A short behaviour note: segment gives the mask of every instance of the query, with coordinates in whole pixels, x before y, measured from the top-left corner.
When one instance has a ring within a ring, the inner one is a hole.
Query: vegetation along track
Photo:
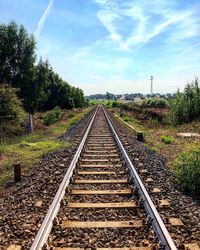
[[[166,228],[168,228],[182,225],[178,218],[167,218],[165,221],[167,225],[165,226],[159,214],[129,158],[112,125],[111,121],[106,112],[100,105],[94,114],[70,166],[65,176],[53,201],[30,250],[43,249],[68,250],[69,249],[104,249],[114,248],[121,249],[177,249]],[[168,205],[165,200],[160,200],[156,206],[164,207]],[[151,189],[151,196],[160,191],[155,187]]]

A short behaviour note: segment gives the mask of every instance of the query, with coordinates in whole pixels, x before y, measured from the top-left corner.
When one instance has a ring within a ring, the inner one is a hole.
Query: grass
[[[0,143],[0,185],[4,184],[7,180],[11,178],[13,174],[13,170],[12,165],[20,160],[21,163],[23,174],[27,172],[38,160],[40,158],[50,152],[56,151],[60,149],[60,148],[69,147],[70,143],[57,140],[57,138],[66,132],[70,127],[74,125],[88,112],[89,112],[90,108],[88,108],[80,112],[74,113],[74,116],[70,118],[70,115],[66,118],[60,120],[51,126],[45,127],[44,126],[31,134],[24,136],[20,136],[12,138],[6,139]]]
[[[138,131],[142,131],[145,132],[145,130],[144,126],[141,125],[138,121],[139,120],[137,120],[130,115],[127,114],[122,117],[123,121],[127,123],[131,126],[136,130]],[[119,114],[118,115],[119,117]]]
[[[162,135],[160,138],[163,143],[167,144],[171,144],[173,142],[174,138],[172,136],[166,135]]]

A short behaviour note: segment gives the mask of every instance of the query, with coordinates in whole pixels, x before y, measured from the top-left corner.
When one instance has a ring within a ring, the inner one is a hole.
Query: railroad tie
[[[133,220],[129,221],[63,221],[61,225],[62,230],[63,229],[72,228],[139,228],[143,227],[143,222],[140,220]]]
[[[75,189],[71,190],[70,194],[81,195],[129,195],[134,194],[134,191],[132,189],[116,190],[86,190]]]
[[[125,174],[125,172],[123,171],[116,172],[110,171],[98,171],[100,172],[96,171],[78,171],[77,174],[82,175],[111,175],[115,174],[113,175],[120,174]]]
[[[110,203],[101,203],[95,202],[97,203],[81,202],[76,203],[74,202],[70,202],[66,205],[70,208],[137,208],[136,202],[132,201],[130,202],[126,202]]]
[[[97,250],[151,250],[156,249],[152,246],[144,247],[140,247],[132,246],[134,247],[130,247],[114,248],[94,248]],[[83,248],[78,248],[62,247],[54,247],[54,250],[86,250]],[[195,248],[194,250],[196,250]]]
[[[115,179],[111,180],[75,180],[74,183],[79,184],[100,184],[113,183],[111,184],[116,183],[131,183],[126,179]]]
[[[109,164],[111,165],[103,164],[98,164],[100,165],[94,164],[89,165],[91,164],[80,164],[80,167],[87,168],[108,168],[119,167],[117,168],[122,167],[122,164],[115,164],[113,165]]]

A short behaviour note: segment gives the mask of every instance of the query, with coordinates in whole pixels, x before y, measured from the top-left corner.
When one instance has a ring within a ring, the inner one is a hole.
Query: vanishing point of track
[[[61,250],[80,249],[130,249],[134,250],[163,249],[177,249],[160,216],[127,154],[118,136],[106,111],[99,105],[91,118],[89,125],[67,172],[52,203],[36,237],[30,250],[49,249]],[[157,192],[155,188],[152,192]]]

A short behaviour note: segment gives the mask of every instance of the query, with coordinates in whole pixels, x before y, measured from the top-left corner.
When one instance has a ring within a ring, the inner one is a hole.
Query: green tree
[[[22,25],[18,26],[15,22],[11,22],[9,25],[0,24],[0,84],[8,84],[13,87],[19,89],[18,96],[22,101],[24,108],[30,115],[30,120],[32,125],[32,115],[38,110],[46,110],[51,109],[57,106],[64,108],[83,107],[85,104],[83,91],[77,88],[72,87],[57,74],[53,70],[47,61],[40,60],[36,66],[35,61],[36,57],[35,52],[35,46],[36,44],[33,36],[28,34]]]
[[[189,84],[189,82],[186,86],[182,94],[179,90],[175,96],[175,98],[170,101],[170,105],[171,109],[170,114],[170,119],[173,124],[176,125],[193,121],[194,120],[200,118],[200,91],[199,82],[198,78],[195,78],[195,80]]]
[[[58,98],[58,106],[60,106],[62,108],[69,108],[69,109],[73,108],[73,104],[71,99],[70,98],[70,94],[71,88],[69,84],[65,82],[63,82],[59,89]]]
[[[49,86],[51,82],[50,83],[50,78],[52,71],[48,62],[49,61],[42,61],[42,59],[41,58],[39,62],[35,68],[35,78],[34,83],[35,81],[35,86],[37,94],[37,107],[38,105],[40,109],[45,110],[45,105],[49,97],[50,93]]]
[[[22,105],[21,101],[17,96],[17,90],[14,88],[12,88],[7,85],[1,85],[0,88],[0,134],[5,135],[11,135],[11,134],[20,132],[21,128],[21,125],[24,121],[25,117],[25,113],[22,107]]]
[[[80,108],[84,107],[85,103],[83,91],[82,90],[78,88],[72,87],[72,95],[71,95],[74,101],[74,106],[77,108],[81,107]]]
[[[34,75],[35,51],[35,41],[33,37],[28,35],[28,34],[22,25],[18,26],[15,22],[11,22],[11,23],[7,25],[1,24],[0,27],[0,84],[9,84],[15,88],[19,88],[19,92],[18,94],[21,99],[26,110],[30,113],[34,113],[35,109],[36,101],[37,96],[35,92]]]

